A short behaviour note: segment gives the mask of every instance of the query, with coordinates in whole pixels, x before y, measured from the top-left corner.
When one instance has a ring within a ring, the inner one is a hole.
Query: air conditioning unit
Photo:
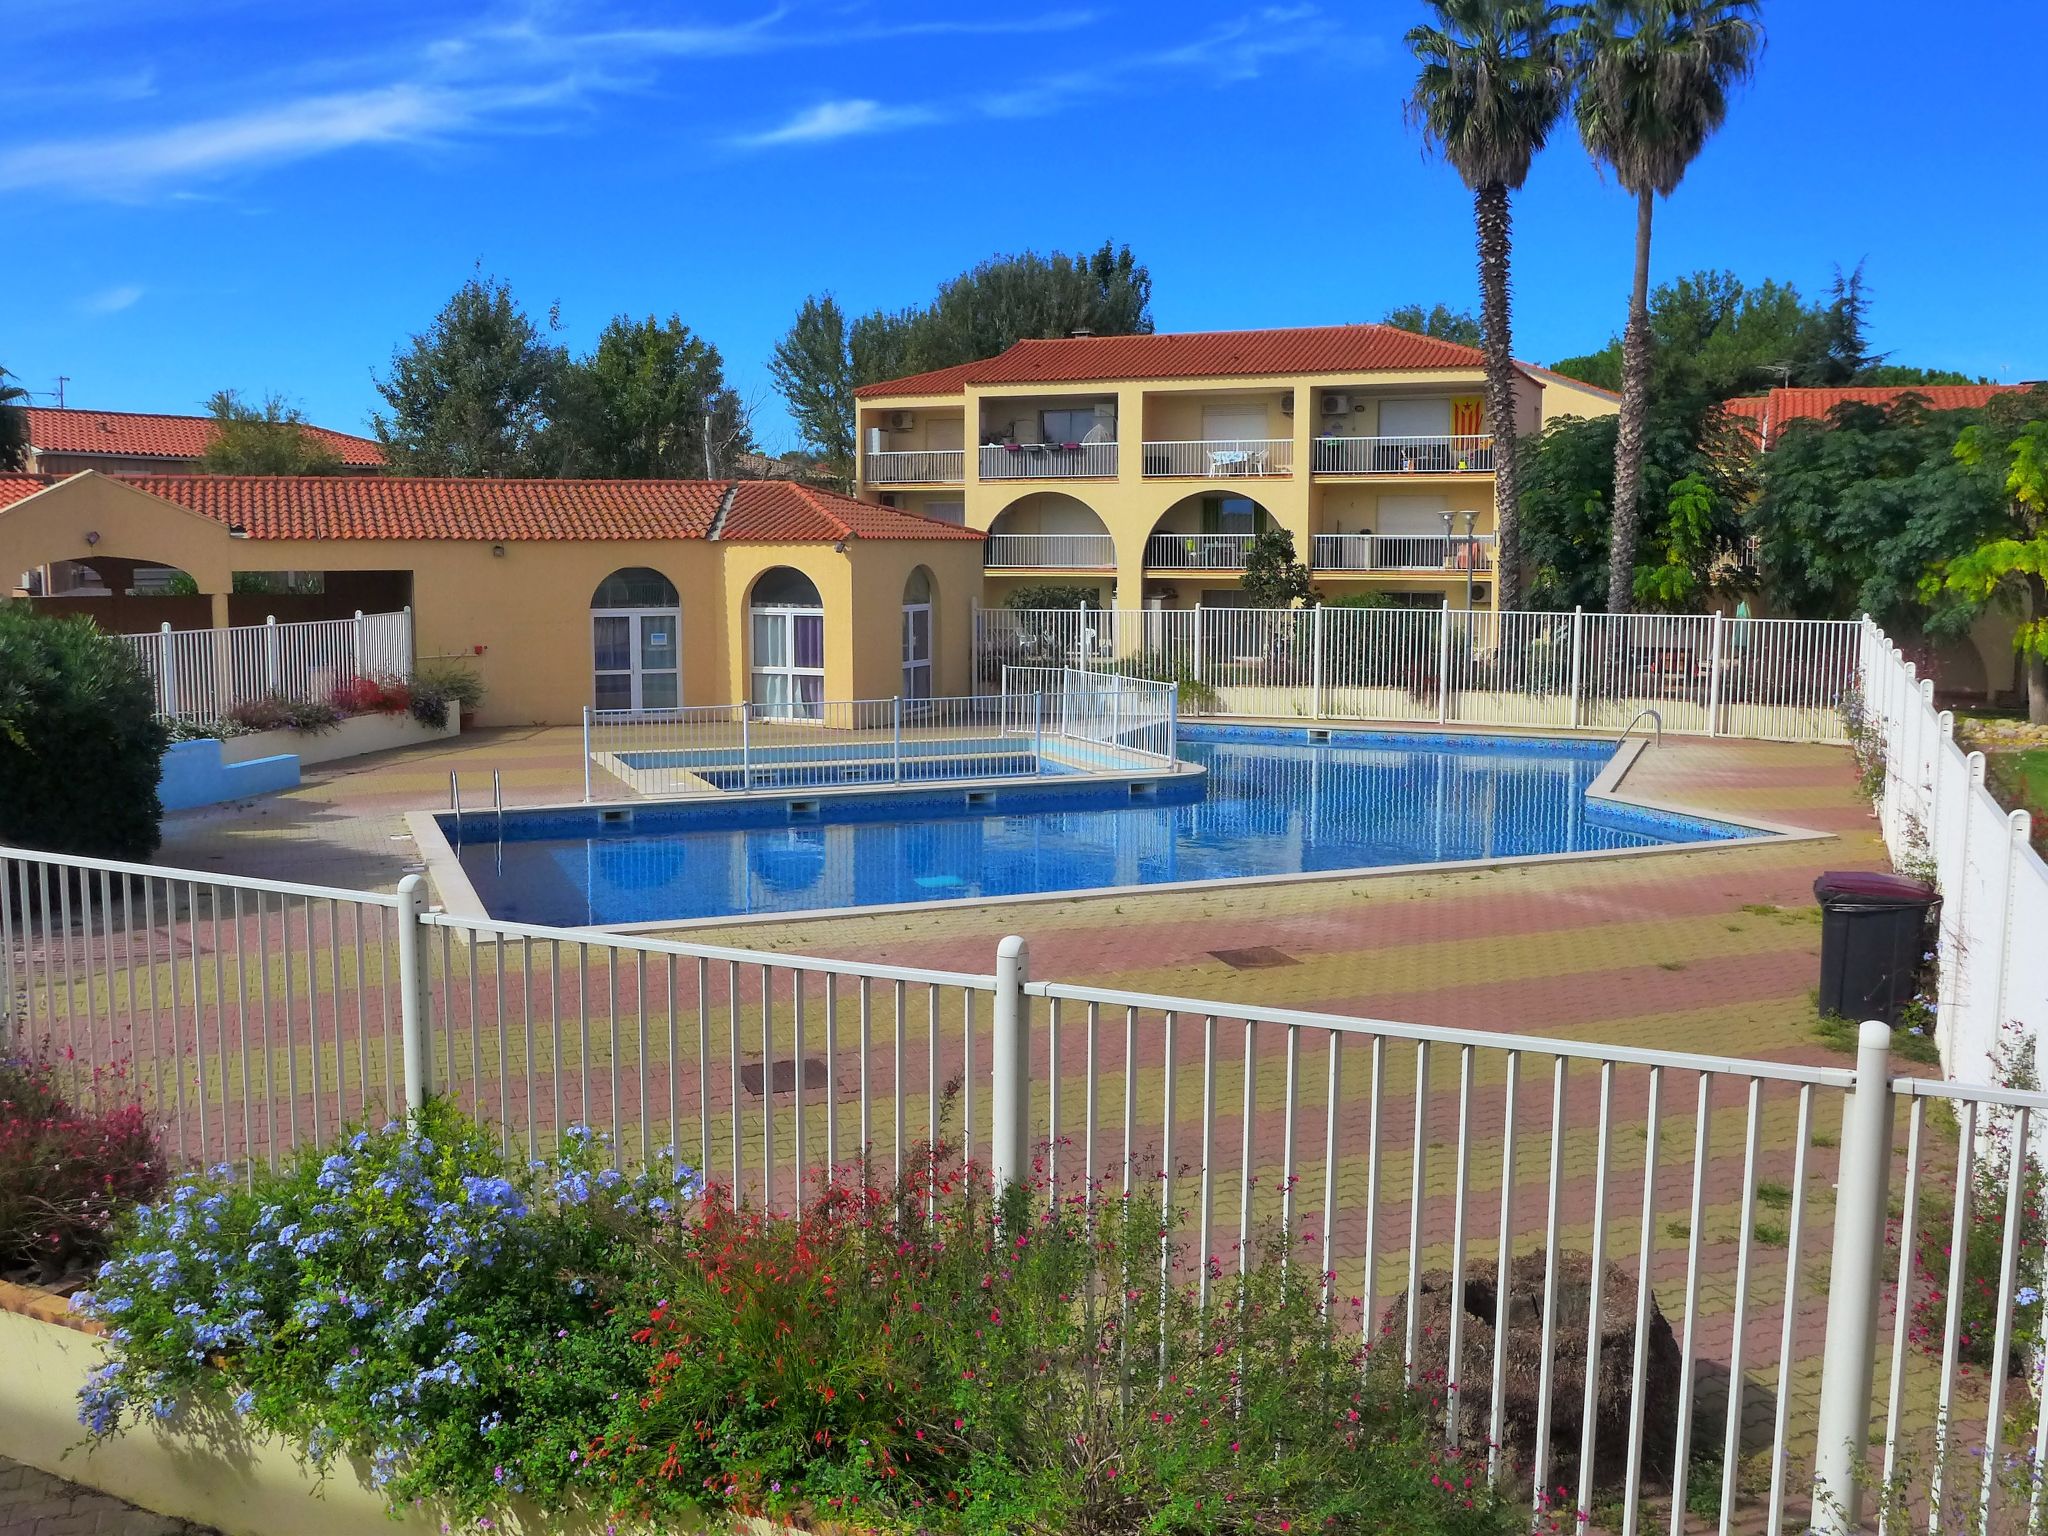
[[[915,423],[914,413],[909,410],[896,410],[889,413],[889,428],[893,431],[907,431],[912,429]]]
[[[1282,397],[1281,404],[1281,410],[1283,415],[1289,418],[1294,416],[1296,408],[1295,397],[1291,394]]]
[[[1343,393],[1325,392],[1321,398],[1321,414],[1326,417],[1338,416],[1348,414],[1351,409],[1351,396]]]

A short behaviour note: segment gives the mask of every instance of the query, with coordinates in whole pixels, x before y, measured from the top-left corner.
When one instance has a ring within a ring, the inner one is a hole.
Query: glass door
[[[928,604],[906,604],[903,610],[903,669],[902,692],[905,699],[929,699],[932,695],[931,635],[932,607]]]
[[[823,654],[824,650],[823,608],[756,607],[751,612],[752,659],[752,700],[762,713],[775,718],[821,719],[823,715],[824,681]]]
[[[679,611],[637,609],[593,613],[593,703],[598,711],[668,710],[679,706]]]

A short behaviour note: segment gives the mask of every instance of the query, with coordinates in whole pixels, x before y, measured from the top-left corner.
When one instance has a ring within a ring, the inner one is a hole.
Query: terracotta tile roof
[[[1577,389],[1617,402],[1622,398],[1619,393],[1558,372],[1549,368],[1518,360],[1516,366],[1539,381],[1554,380]]]
[[[1850,402],[1888,406],[1908,395],[1917,396],[1932,410],[1979,409],[1997,395],[2026,385],[1928,385],[1924,386],[1861,386],[1818,388],[1774,388],[1764,395],[1725,400],[1724,409],[1733,417],[1755,423],[1761,445],[1767,448],[1773,436],[1794,421],[1823,419],[1836,407]]]
[[[970,384],[981,385],[1429,370],[1476,370],[1484,366],[1479,350],[1378,323],[1280,329],[1020,340],[997,358],[861,387],[859,397],[952,393]]]
[[[251,539],[322,540],[630,541],[711,538],[757,542],[835,542],[848,536],[873,539],[979,539],[976,531],[786,481],[520,480],[387,477],[261,477],[161,475],[115,477],[139,489],[239,530]]]
[[[30,407],[25,408],[30,419],[30,442],[39,452],[197,460],[215,434],[212,417]],[[310,425],[307,430],[335,453],[344,464],[354,467],[380,467],[386,462],[380,445],[372,440]]]
[[[52,477],[38,475],[14,473],[0,473],[0,509],[8,506],[55,483]]]

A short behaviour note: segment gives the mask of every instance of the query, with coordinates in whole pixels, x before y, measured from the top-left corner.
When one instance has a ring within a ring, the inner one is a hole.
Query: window
[[[1089,434],[1100,425],[1106,431],[1113,425],[1108,418],[1100,416],[1093,407],[1078,409],[1049,409],[1041,412],[1042,441],[1048,443],[1081,443],[1089,440]],[[1107,440],[1098,435],[1096,441]]]
[[[679,593],[671,581],[649,568],[628,568],[613,572],[599,584],[592,598],[593,706],[600,711],[668,710],[679,707],[680,641]]]
[[[751,702],[764,713],[777,718],[820,719],[823,714],[824,684],[824,641],[822,601],[813,582],[789,567],[775,567],[756,580],[750,602]]]
[[[929,699],[932,695],[932,643],[933,587],[929,571],[921,566],[914,570],[906,582],[903,600],[902,665],[902,696],[907,699]]]

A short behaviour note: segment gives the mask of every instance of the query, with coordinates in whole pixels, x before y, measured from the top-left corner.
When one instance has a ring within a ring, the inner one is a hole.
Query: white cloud
[[[815,142],[890,131],[939,121],[941,113],[934,107],[914,105],[887,106],[868,98],[824,102],[799,112],[775,128],[734,140],[744,148]]]
[[[89,315],[103,316],[115,314],[130,308],[140,300],[144,292],[141,286],[133,284],[122,284],[111,287],[89,296],[81,303],[80,308]]]

